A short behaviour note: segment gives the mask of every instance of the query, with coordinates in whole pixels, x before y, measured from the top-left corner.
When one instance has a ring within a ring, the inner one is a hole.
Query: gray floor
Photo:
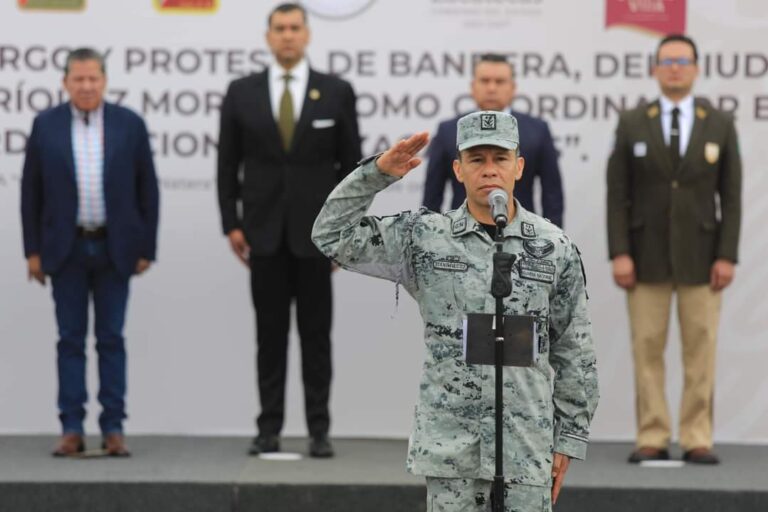
[[[0,436],[0,482],[145,482],[149,481],[230,483],[234,482],[280,484],[344,484],[423,485],[423,479],[409,474],[405,470],[407,442],[399,440],[334,439],[337,457],[326,460],[304,458],[296,462],[266,461],[246,455],[249,438],[136,436],[128,439],[134,457],[127,459],[91,458],[80,460],[54,459],[49,454],[56,438],[44,436]],[[729,445],[716,447],[724,463],[716,467],[687,466],[680,468],[644,468],[624,462],[632,446],[620,443],[596,443],[590,446],[587,462],[573,461],[566,485],[577,487],[606,487],[629,488],[749,490],[768,492],[768,446],[749,446]],[[307,442],[302,439],[283,439],[283,450],[306,454]],[[90,446],[98,447],[98,439],[91,439]]]
[[[178,504],[180,510],[268,510],[289,494],[297,508],[279,506],[279,510],[353,510],[351,503],[358,503],[361,510],[379,510],[370,503],[380,504],[380,510],[423,510],[424,480],[405,472],[406,442],[402,440],[375,440],[335,439],[336,457],[328,460],[304,459],[292,462],[265,461],[245,455],[250,439],[240,438],[135,436],[128,439],[134,456],[129,459],[91,458],[72,460],[55,459],[48,455],[56,439],[44,436],[0,436],[0,510],[46,510],[52,503],[63,504],[61,510],[94,510],[109,504],[121,503],[111,510],[171,510],[170,503]],[[644,468],[624,462],[632,446],[618,443],[597,443],[590,446],[588,462],[573,462],[558,511],[583,510],[768,510],[768,446],[717,446],[724,463],[716,467]],[[283,439],[283,450],[306,454],[306,439]],[[91,446],[97,447],[99,439],[89,439]]]

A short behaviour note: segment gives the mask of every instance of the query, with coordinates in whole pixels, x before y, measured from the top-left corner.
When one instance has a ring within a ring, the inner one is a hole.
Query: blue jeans
[[[129,286],[129,278],[118,274],[109,258],[106,240],[88,240],[78,238],[71,254],[61,269],[51,277],[59,335],[57,347],[57,360],[59,389],[58,400],[59,416],[64,433],[83,433],[83,423],[87,399],[85,366],[86,362],[85,342],[88,329],[88,313],[89,297],[93,296],[95,323],[95,330],[100,386],[98,399],[103,409],[98,420],[103,434],[122,433],[122,422],[126,417],[124,400],[126,389],[126,358],[123,331]]]

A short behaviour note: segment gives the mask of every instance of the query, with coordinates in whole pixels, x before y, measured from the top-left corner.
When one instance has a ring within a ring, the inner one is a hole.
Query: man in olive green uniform
[[[668,459],[671,428],[665,393],[664,357],[672,296],[676,294],[683,350],[684,384],[679,423],[679,440],[686,461],[713,465],[719,460],[712,450],[712,410],[716,341],[722,290],[732,282],[736,262],[741,210],[741,163],[733,119],[690,94],[698,72],[696,44],[689,38],[676,34],[663,39],[658,46],[655,74],[662,93],[660,100],[622,114],[618,123],[615,146],[608,164],[607,212],[609,248],[615,283],[627,290],[635,371],[637,430],[636,450],[630,455],[629,462]]]
[[[497,112],[477,112],[458,121],[456,175],[466,188],[467,200],[457,209],[442,215],[425,209],[386,217],[364,216],[376,194],[420,164],[416,154],[428,143],[426,132],[401,141],[380,156],[367,159],[332,192],[314,225],[313,240],[321,251],[345,268],[400,283],[418,302],[424,323],[425,360],[408,459],[408,470],[427,477],[428,511],[489,511],[491,483],[494,473],[494,367],[466,364],[463,358],[463,318],[468,313],[494,313],[496,300],[490,294],[494,224],[487,199],[490,190],[501,188],[512,198],[515,181],[522,175],[524,160],[519,157],[517,123],[513,115]],[[509,201],[509,223],[504,229],[503,251],[516,255],[512,295],[504,301],[505,314],[525,314],[537,316],[539,357],[533,368],[504,368],[504,469],[508,510],[549,510],[560,489],[570,458],[585,458],[590,424],[598,400],[597,377],[582,265],[577,249],[558,227],[522,208],[517,201]]]

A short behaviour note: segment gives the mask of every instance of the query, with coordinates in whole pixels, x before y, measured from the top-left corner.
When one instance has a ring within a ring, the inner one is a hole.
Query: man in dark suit
[[[99,421],[106,453],[113,456],[130,455],[124,444],[123,423],[125,417],[126,361],[123,331],[130,276],[146,271],[155,257],[159,194],[146,126],[141,118],[130,110],[103,101],[106,79],[103,57],[91,48],[71,51],[67,59],[63,83],[71,101],[39,114],[34,121],[27,146],[21,186],[21,203],[24,245],[29,277],[44,285],[47,275],[51,277],[59,336],[57,352],[59,390],[58,403],[63,433],[54,456],[72,456],[84,451],[83,426],[87,396],[85,377],[85,341],[87,332],[89,296],[93,298],[100,384],[98,398],[103,408]]]
[[[535,211],[533,194],[534,182],[538,178],[540,186],[542,216],[562,228],[564,203],[558,156],[546,121],[508,109],[516,91],[514,70],[504,56],[495,54],[483,54],[474,66],[471,93],[479,110],[507,111],[517,118],[520,135],[520,152],[526,162],[525,171],[516,185],[516,197],[525,209]],[[464,186],[456,180],[453,170],[453,163],[457,155],[455,142],[457,121],[461,116],[440,123],[428,150],[428,165],[425,183],[423,203],[430,210],[441,211],[446,182],[451,184],[452,192],[451,209],[456,209],[466,198]]]
[[[290,305],[294,297],[301,344],[306,416],[310,438],[310,456],[329,457],[334,454],[328,436],[330,422],[328,406],[331,376],[331,263],[313,245],[310,238],[312,225],[328,194],[343,177],[354,168],[361,157],[354,91],[348,82],[310,69],[304,53],[309,37],[305,10],[300,5],[289,3],[275,7],[269,17],[266,39],[276,61],[263,72],[236,80],[230,85],[222,106],[219,144],[218,189],[223,228],[235,253],[251,269],[251,287],[257,322],[257,369],[261,411],[257,419],[258,433],[249,449],[251,454],[279,451],[279,437],[284,421],[284,398]]]
[[[665,396],[664,356],[672,295],[676,295],[683,350],[684,384],[679,423],[679,440],[686,462],[716,464],[719,458],[712,452],[712,422],[716,341],[722,290],[732,282],[737,255],[741,210],[741,162],[733,119],[690,93],[698,73],[696,44],[688,37],[671,34],[659,43],[654,73],[663,95],[652,103],[621,114],[617,128],[615,145],[608,164],[607,218],[609,246],[615,283],[627,290],[635,375],[638,438],[629,462],[667,459],[671,434],[669,414]]]

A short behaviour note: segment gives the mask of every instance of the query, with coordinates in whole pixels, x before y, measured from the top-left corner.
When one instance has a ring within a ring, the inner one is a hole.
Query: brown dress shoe
[[[107,456],[114,457],[130,457],[131,453],[126,448],[124,436],[118,433],[111,433],[113,434],[108,434],[103,438],[102,448]]]
[[[639,463],[644,461],[669,460],[669,453],[667,449],[654,448],[650,447],[640,447],[631,453],[628,459],[628,463]]]
[[[712,465],[716,465],[720,463],[719,458],[708,448],[695,448],[685,452],[683,456],[683,460],[688,463]]]
[[[53,457],[70,457],[77,456],[83,453],[85,449],[83,435],[72,433],[62,435],[56,448],[52,453]]]

